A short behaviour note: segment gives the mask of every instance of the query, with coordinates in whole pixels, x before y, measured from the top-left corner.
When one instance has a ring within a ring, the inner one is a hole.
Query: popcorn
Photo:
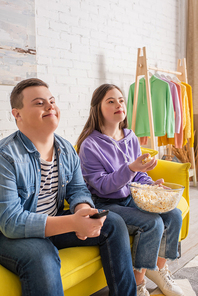
[[[151,155],[149,155],[149,156],[143,159],[142,162],[144,164],[151,161],[152,159]]]
[[[138,208],[139,208],[148,212],[158,213],[162,213],[167,212],[175,208],[177,205],[182,195],[183,191],[183,187],[181,185],[182,189],[182,192],[181,190],[165,189],[164,187],[157,185],[140,184],[135,182],[130,184],[130,188],[133,199]]]

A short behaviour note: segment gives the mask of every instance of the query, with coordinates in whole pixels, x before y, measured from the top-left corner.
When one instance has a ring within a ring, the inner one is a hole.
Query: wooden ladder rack
[[[133,107],[132,122],[131,128],[135,132],[136,117],[137,111],[137,105],[139,88],[139,84],[140,76],[145,75],[146,89],[147,103],[148,107],[149,123],[150,130],[151,146],[152,149],[157,149],[156,141],[154,131],[153,117],[152,106],[150,86],[149,79],[149,70],[153,70],[173,74],[181,81],[188,83],[187,76],[186,60],[185,58],[181,59],[178,59],[177,67],[177,71],[174,71],[162,69],[155,67],[151,67],[147,65],[146,48],[147,47],[139,48],[138,47],[137,62],[136,72],[135,87]],[[191,168],[189,172],[190,178],[192,175],[193,179],[193,184],[195,187],[197,183],[196,176],[195,162],[194,151],[193,147],[189,147],[191,158]],[[141,55],[142,50],[143,51],[143,55]]]

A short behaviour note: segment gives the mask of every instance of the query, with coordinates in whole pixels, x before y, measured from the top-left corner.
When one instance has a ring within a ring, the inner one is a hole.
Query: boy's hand
[[[81,203],[79,204],[75,207],[74,212],[76,212],[80,209],[85,208],[91,208],[91,206],[87,203]]]
[[[89,206],[87,207],[83,207],[79,209],[75,209],[75,213],[73,216],[73,221],[75,229],[76,236],[80,239],[83,240],[87,239],[89,237],[98,237],[100,234],[101,229],[106,218],[107,217],[103,217],[99,219],[92,219],[88,216],[90,216],[98,212],[98,210],[96,209],[94,209]]]
[[[154,169],[157,164],[157,160],[154,159],[154,158],[150,161],[144,164],[143,165],[142,160],[149,156],[149,153],[145,154],[144,154],[137,158],[133,163],[129,164],[129,168],[131,171],[138,172],[146,172],[151,170]]]

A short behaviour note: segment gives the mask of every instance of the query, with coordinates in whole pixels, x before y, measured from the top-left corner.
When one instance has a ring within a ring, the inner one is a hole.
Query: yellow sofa
[[[64,295],[71,296],[88,296],[106,286],[106,282],[103,270],[98,247],[77,247],[73,248],[69,248],[61,250],[59,252],[61,260],[61,273],[64,291]],[[188,233],[189,223],[189,172],[190,164],[188,163],[183,164],[171,162],[163,160],[158,160],[158,163],[154,170],[150,171],[149,175],[155,180],[162,178],[167,182],[177,183],[185,186],[183,196],[178,206],[182,211],[183,222],[180,236],[180,240],[185,239]],[[18,277],[0,265],[0,296],[18,296],[22,295],[20,282]],[[144,154],[149,150],[141,149]],[[150,150],[149,152],[154,156],[155,152]]]

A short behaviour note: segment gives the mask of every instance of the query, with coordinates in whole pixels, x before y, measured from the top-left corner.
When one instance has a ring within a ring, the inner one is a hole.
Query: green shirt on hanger
[[[167,133],[167,138],[174,138],[175,128],[175,124],[173,104],[172,98],[170,90],[168,83],[160,79],[153,75],[150,79],[150,84],[152,107],[153,114],[154,132],[155,136],[163,136]],[[145,78],[141,78],[139,82],[139,89],[137,107],[135,134],[139,137],[150,136],[150,130],[149,121],[147,100],[146,91],[146,87]],[[131,128],[133,107],[134,96],[135,86],[134,82],[130,87],[128,96],[127,109],[128,127]]]

